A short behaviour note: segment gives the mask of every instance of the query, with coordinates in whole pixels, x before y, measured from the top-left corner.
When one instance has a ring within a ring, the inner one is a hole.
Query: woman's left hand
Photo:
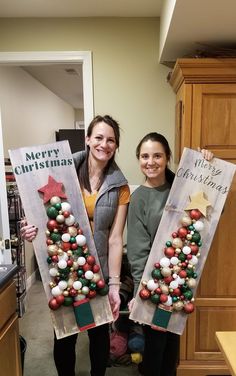
[[[115,321],[118,319],[119,315],[119,310],[121,301],[120,300],[119,290],[120,286],[118,285],[110,285],[109,288],[109,299],[113,315],[114,321]]]
[[[202,153],[202,155],[204,158],[205,159],[208,161],[211,161],[213,159],[214,155],[210,150],[204,149],[200,149],[200,147],[198,147],[198,151]]]

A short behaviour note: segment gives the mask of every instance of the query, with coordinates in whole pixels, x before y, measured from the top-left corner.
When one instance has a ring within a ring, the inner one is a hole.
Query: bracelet
[[[114,279],[112,278],[120,279],[120,275],[115,275],[117,276],[109,276],[109,279]]]
[[[121,286],[121,282],[113,282],[109,281],[108,284],[110,286],[114,285],[115,286]]]

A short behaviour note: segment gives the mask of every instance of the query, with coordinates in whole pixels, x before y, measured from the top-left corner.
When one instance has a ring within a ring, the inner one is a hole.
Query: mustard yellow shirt
[[[93,217],[95,206],[96,201],[98,194],[98,192],[92,193],[93,194],[88,194],[83,191],[82,192],[84,201],[89,220],[92,228],[93,230]],[[124,205],[129,203],[130,199],[130,190],[128,185],[126,185],[119,188],[119,201],[118,205]]]

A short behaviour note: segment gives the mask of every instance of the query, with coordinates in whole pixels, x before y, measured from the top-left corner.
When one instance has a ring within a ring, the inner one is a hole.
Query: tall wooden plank
[[[99,262],[91,230],[81,192],[68,141],[63,141],[56,143],[38,146],[26,147],[9,151],[14,173],[28,223],[33,224],[38,228],[38,233],[33,243],[34,248],[43,283],[44,289],[48,300],[52,297],[49,285],[51,278],[49,274],[47,259],[47,251],[45,230],[48,219],[42,197],[38,190],[40,188],[47,185],[49,176],[63,184],[64,190],[68,201],[71,205],[73,213],[86,238],[89,251],[90,254],[94,255],[98,264]],[[72,307],[67,307],[61,306],[57,311],[51,311],[52,321],[57,337],[60,338],[79,332]],[[90,303],[96,326],[112,321],[113,319],[108,297],[97,295]]]
[[[202,241],[202,245],[200,248],[201,255],[196,270],[198,276],[196,281],[197,283],[193,290],[194,295],[197,288],[200,278],[217,225],[222,212],[227,195],[235,172],[236,166],[228,162],[215,158],[210,162],[206,161],[199,152],[185,148],[183,152],[173,185],[170,192],[163,214],[157,233],[155,237],[147,263],[142,277],[142,281],[148,281],[151,277],[151,273],[155,263],[159,262],[164,255],[164,250],[166,242],[171,239],[171,235],[181,226],[180,221],[186,211],[192,196],[200,192],[207,198],[211,206],[207,208],[207,214],[204,223],[204,228],[201,233]],[[137,293],[134,306],[130,316],[132,320],[151,325],[156,306],[149,300],[142,300]],[[172,332],[182,335],[188,315],[181,311],[173,311],[167,329]],[[142,286],[140,282],[139,292]]]

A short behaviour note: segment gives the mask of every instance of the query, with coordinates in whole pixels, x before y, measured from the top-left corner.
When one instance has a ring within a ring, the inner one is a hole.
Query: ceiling
[[[0,17],[160,17],[161,21],[160,40],[160,63],[172,66],[177,58],[181,57],[208,56],[213,57],[224,56],[236,56],[235,24],[236,16],[236,0],[230,0],[137,0],[65,0],[0,0]],[[29,73],[62,98],[76,108],[81,108],[82,100],[82,77],[81,66],[58,65],[44,66],[24,67]],[[66,72],[65,69],[72,69],[76,72]]]

